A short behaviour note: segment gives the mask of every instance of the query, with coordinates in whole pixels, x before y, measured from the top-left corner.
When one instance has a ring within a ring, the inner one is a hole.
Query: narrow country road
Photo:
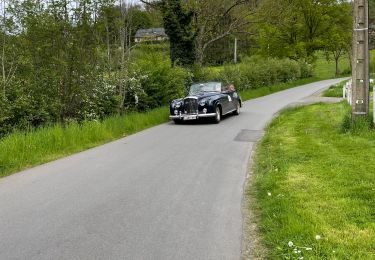
[[[249,158],[254,142],[273,115],[288,104],[296,102],[332,84],[339,83],[340,79],[319,82],[280,92],[246,102],[240,115],[227,117],[219,124],[191,124],[177,125],[167,123],[105,145],[1,179],[0,184],[0,259],[189,259],[240,259],[241,253],[242,224],[241,203]]]

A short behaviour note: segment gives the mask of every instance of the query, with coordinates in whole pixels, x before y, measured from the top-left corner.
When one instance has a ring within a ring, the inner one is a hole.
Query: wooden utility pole
[[[368,115],[369,111],[369,53],[368,30],[369,25],[368,8],[368,0],[354,0],[354,19],[353,42],[353,57],[352,76],[353,80],[352,99],[352,112],[353,118]]]

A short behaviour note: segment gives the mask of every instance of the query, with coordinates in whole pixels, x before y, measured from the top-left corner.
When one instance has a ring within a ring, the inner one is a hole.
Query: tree
[[[162,14],[165,28],[171,43],[171,59],[173,64],[177,59],[184,65],[190,65],[195,62],[200,65],[203,64],[205,55],[208,48],[214,43],[240,30],[250,22],[248,18],[253,12],[253,10],[258,2],[254,0],[238,0],[234,1],[228,0],[213,0],[197,1],[189,0],[185,1],[179,0],[167,0],[151,1],[141,0],[141,2],[160,10]]]
[[[350,4],[346,3],[342,3],[333,8],[332,8],[329,16],[331,25],[328,31],[324,35],[324,48],[328,60],[332,56],[335,61],[335,75],[338,76],[340,75],[339,65],[339,61],[342,56],[346,54],[350,53],[351,49],[352,39],[352,18],[351,16],[352,12],[352,8]]]
[[[246,0],[238,0],[234,1],[222,0],[208,0],[204,1],[193,1],[190,3],[195,15],[196,46],[197,58],[196,62],[200,65],[203,64],[207,50],[212,44],[237,32],[244,30],[245,26],[251,23],[250,16],[255,13],[256,1]]]
[[[194,64],[195,60],[195,40],[196,36],[193,22],[194,14],[192,10],[183,5],[182,0],[166,0],[152,1],[140,0],[145,4],[161,11],[163,19],[163,23],[166,34],[169,36],[170,44],[170,57],[172,66],[176,63],[186,66],[190,66]]]
[[[288,57],[294,59],[298,59],[302,58],[312,60],[316,50],[324,50],[327,37],[332,27],[332,23],[339,22],[333,18],[334,14],[334,10],[340,9],[341,5],[345,5],[345,1],[327,0],[291,0],[287,1],[281,0],[263,0],[261,4],[258,18],[262,23],[259,29],[259,42],[262,54],[281,57]],[[350,17],[346,11],[344,15]]]

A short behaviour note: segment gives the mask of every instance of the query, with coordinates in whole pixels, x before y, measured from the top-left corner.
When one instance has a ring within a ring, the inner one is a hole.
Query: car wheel
[[[182,122],[182,120],[178,119],[173,119],[174,123],[177,124],[181,124]]]
[[[219,123],[221,120],[221,114],[220,107],[216,107],[215,115],[214,120],[215,123]]]
[[[240,113],[240,104],[238,101],[237,106],[236,110],[232,113],[234,113],[234,115],[239,115]]]

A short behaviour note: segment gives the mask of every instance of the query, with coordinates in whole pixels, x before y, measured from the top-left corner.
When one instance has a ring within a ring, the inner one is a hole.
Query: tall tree
[[[195,20],[196,41],[197,63],[202,65],[208,48],[216,42],[237,32],[245,31],[244,27],[250,23],[251,23],[250,16],[255,13],[255,8],[257,5],[257,1],[245,0],[238,0],[234,1],[224,0],[208,0],[204,1],[190,1],[190,7],[194,10]]]
[[[184,1],[180,0],[164,0],[152,1],[140,0],[144,3],[155,8],[159,8],[162,14],[165,28],[171,43],[171,58],[172,62],[179,60],[184,65],[190,65],[195,62],[202,66],[206,51],[212,44],[240,30],[250,22],[249,17],[253,12],[256,6],[258,1],[254,0],[210,0],[200,1],[188,0]]]
[[[286,56],[295,59],[303,58],[308,59],[313,59],[316,50],[324,50],[326,42],[327,36],[330,32],[333,25],[332,23],[339,23],[338,19],[333,19],[336,14],[334,10],[340,9],[342,5],[348,5],[345,1],[329,0],[262,0],[260,10],[258,17],[262,22],[259,28],[259,42],[262,54],[281,57]],[[340,16],[350,17],[346,11]]]

